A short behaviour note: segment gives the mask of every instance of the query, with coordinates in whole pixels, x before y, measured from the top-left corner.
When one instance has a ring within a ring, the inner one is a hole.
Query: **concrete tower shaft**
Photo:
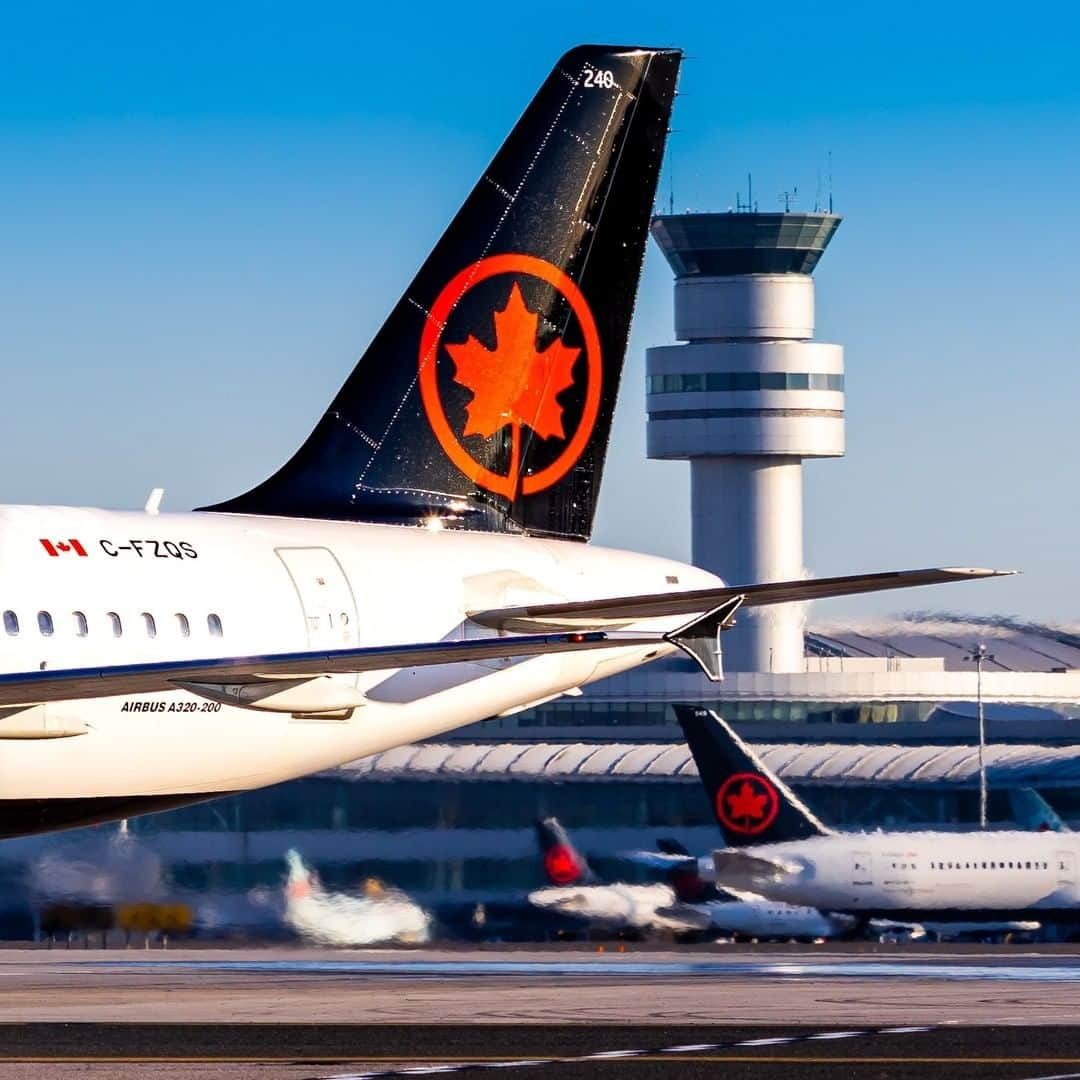
[[[654,219],[652,232],[675,272],[675,337],[684,344],[647,349],[648,455],[660,459],[687,459],[692,463],[692,561],[733,583],[793,579],[803,576],[802,459],[839,456],[844,452],[843,348],[814,341],[814,282],[810,275],[841,219],[833,214],[665,214]],[[783,607],[740,615],[739,626],[725,637],[725,661],[732,670],[785,672],[803,670],[802,613]]]

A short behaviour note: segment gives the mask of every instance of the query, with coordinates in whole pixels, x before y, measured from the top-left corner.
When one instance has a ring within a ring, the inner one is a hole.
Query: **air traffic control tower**
[[[734,584],[803,578],[802,465],[804,458],[841,456],[844,452],[843,347],[811,341],[815,326],[813,270],[842,219],[830,213],[724,213],[658,215],[651,230],[675,273],[674,304],[675,337],[682,343],[647,349],[647,456],[656,459],[689,459],[691,466],[693,562]],[[732,671],[795,672],[804,670],[803,615],[793,604],[739,613],[737,626],[724,636],[724,666]]]

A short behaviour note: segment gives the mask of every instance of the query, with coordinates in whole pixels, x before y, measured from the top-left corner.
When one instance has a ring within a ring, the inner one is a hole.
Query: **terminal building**
[[[941,615],[827,623],[793,604],[746,614],[723,636],[725,681],[714,685],[684,656],[659,661],[516,715],[488,720],[427,745],[403,748],[277,787],[134,820],[127,835],[154,858],[162,887],[240,902],[282,883],[284,850],[297,846],[331,886],[344,887],[373,874],[430,901],[490,902],[542,884],[532,825],[539,817],[560,816],[601,875],[636,876],[616,855],[669,835],[702,852],[718,841],[712,815],[670,707],[673,702],[706,702],[721,711],[826,820],[840,827],[970,828],[978,816],[976,697],[986,704],[991,820],[1008,822],[1007,787],[1036,787],[1064,818],[1080,822],[1080,638],[1060,628]],[[657,216],[652,233],[675,273],[674,343],[647,350],[648,453],[652,458],[689,460],[692,484],[692,559],[733,583],[795,579],[806,575],[802,543],[803,462],[844,453],[844,360],[841,346],[814,341],[814,271],[841,222],[833,213],[730,213]],[[10,840],[0,848],[0,882],[9,904],[32,903],[43,858],[56,858],[57,839]],[[969,657],[980,641],[990,654],[979,675]],[[58,847],[78,855],[78,834]]]

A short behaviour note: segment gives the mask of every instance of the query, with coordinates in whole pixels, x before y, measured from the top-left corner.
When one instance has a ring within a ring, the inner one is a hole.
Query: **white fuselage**
[[[1080,849],[1080,836],[1074,834],[1011,832],[834,834],[805,840],[744,848],[748,871],[721,875],[721,884],[752,890],[773,899],[835,911],[858,913],[981,913],[1066,912],[1080,907],[1076,870]],[[786,865],[774,874],[752,868],[754,858]]]
[[[720,900],[686,906],[699,909],[710,919],[712,928],[716,931],[763,939],[812,939],[833,937],[850,929],[854,921],[841,916],[829,916],[812,907],[784,903],[763,898],[724,901]]]
[[[613,883],[601,885],[555,886],[535,890],[528,895],[529,902],[537,907],[582,919],[590,924],[610,929],[624,929],[681,931],[695,928],[684,921],[665,913],[675,902],[674,891],[669,885],[659,883],[647,884]]]
[[[714,575],[668,560],[570,542],[420,528],[200,513],[158,515],[71,508],[7,507],[0,513],[0,674],[21,672],[489,637],[497,632],[469,624],[466,612],[515,604],[700,588],[718,583]],[[223,793],[275,783],[524,707],[669,652],[670,646],[639,646],[334,677],[363,693],[363,704],[346,715],[300,715],[227,705],[184,691],[58,702],[15,717],[0,709],[0,800],[108,799]],[[669,629],[686,621],[683,616],[634,626]],[[51,556],[42,540],[70,548]]]
[[[555,886],[539,889],[529,894],[529,900],[534,906],[574,916],[601,927],[677,932],[709,930],[758,938],[811,938],[830,937],[849,929],[852,921],[842,917],[832,918],[812,908],[791,905],[762,898],[750,898],[689,903],[677,900],[672,886],[661,883],[642,884],[613,883],[600,885]]]

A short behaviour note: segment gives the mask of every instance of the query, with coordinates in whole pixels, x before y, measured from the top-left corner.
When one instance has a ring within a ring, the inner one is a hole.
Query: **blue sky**
[[[273,470],[306,434],[558,54],[581,40],[677,44],[687,49],[671,155],[676,209],[726,209],[751,170],[760,208],[778,207],[778,193],[798,184],[802,208],[811,205],[831,151],[835,206],[846,219],[818,271],[818,338],[846,346],[849,456],[807,465],[807,565],[817,574],[942,563],[1020,566],[1023,578],[930,593],[837,602],[822,614],[932,606],[1080,623],[1080,504],[1074,482],[1080,380],[1076,254],[1080,249],[1080,83],[1075,56],[1080,20],[1074,5],[775,3],[752,8],[711,4],[385,5],[235,3],[228,5],[27,5],[5,11],[0,57],[0,349],[7,393],[0,435],[0,500],[140,507],[150,486],[163,485],[174,510],[236,493]],[[656,249],[649,252],[596,536],[600,541],[687,557],[688,469],[679,463],[644,463],[643,349],[672,340],[670,272]]]

